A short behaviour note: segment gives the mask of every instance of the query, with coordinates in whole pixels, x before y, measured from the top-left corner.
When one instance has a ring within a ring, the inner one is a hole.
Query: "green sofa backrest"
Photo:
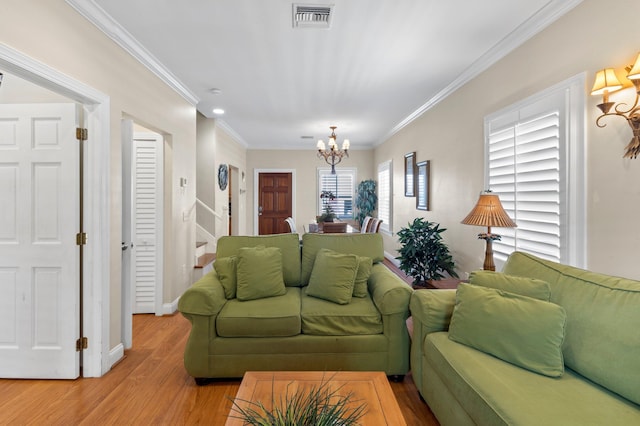
[[[372,258],[374,264],[384,260],[384,250],[382,237],[379,233],[353,234],[322,234],[308,233],[303,235],[302,242],[302,265],[301,280],[304,286],[308,283],[317,253],[322,248],[326,248],[340,253],[353,254]]]
[[[566,365],[583,376],[640,405],[640,282],[587,271],[577,268],[548,261],[526,253],[513,252],[502,270],[507,274],[536,278],[549,282],[551,289],[551,302],[561,305],[565,309],[567,316],[563,353]]]
[[[300,243],[298,234],[292,233],[284,234],[257,236],[223,236],[217,241],[216,257],[225,257],[237,255],[239,249],[245,247],[253,247],[262,245],[266,247],[278,247],[282,250],[283,264],[283,275],[285,286],[301,286],[300,273],[301,269],[300,250]]]

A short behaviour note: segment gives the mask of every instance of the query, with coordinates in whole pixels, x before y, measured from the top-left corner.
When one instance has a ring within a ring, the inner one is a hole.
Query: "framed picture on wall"
[[[417,168],[416,177],[417,175],[415,185],[417,194],[416,201],[416,208],[419,210],[430,210],[429,201],[430,172],[430,161],[423,161],[416,164],[416,170]]]
[[[405,154],[404,164],[405,178],[405,197],[415,197],[415,177],[416,171],[415,152],[410,152],[412,153]]]

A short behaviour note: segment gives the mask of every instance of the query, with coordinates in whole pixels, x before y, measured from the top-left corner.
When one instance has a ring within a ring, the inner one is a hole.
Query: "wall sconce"
[[[627,103],[621,103],[609,102],[609,94],[624,87],[617,78],[615,72],[611,67],[597,72],[591,95],[602,95],[604,101],[596,106],[604,113],[595,120],[598,127],[605,127],[607,124],[600,124],[600,120],[604,117],[609,116],[620,116],[626,119],[631,128],[633,133],[633,137],[630,142],[625,148],[625,153],[623,158],[631,158],[635,159],[640,153],[640,106],[638,105],[640,94],[640,53],[633,66],[624,68],[629,72],[626,77],[634,84],[636,91],[636,96],[635,101],[631,107],[626,109]]]

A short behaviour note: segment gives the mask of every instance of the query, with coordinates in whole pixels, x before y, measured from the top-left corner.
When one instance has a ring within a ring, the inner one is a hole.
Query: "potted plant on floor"
[[[376,208],[378,198],[376,192],[376,182],[371,179],[360,182],[356,191],[355,204],[357,209],[356,220],[358,225],[362,226],[363,221],[366,216],[372,216]]]
[[[417,218],[406,227],[402,229],[397,233],[401,247],[399,251],[399,256],[395,258],[401,262],[399,268],[409,276],[413,277],[413,287],[426,286],[426,281],[444,278],[443,271],[453,277],[458,278],[453,260],[448,248],[442,239],[442,234],[447,228],[440,228],[439,224],[427,221],[422,218]]]

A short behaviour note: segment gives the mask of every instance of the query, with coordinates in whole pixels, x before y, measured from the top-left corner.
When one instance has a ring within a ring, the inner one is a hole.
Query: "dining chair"
[[[365,216],[365,217],[363,220],[361,228],[361,233],[367,233],[368,228],[372,219],[372,217],[370,216]]]
[[[284,220],[288,223],[288,224],[290,228],[290,232],[293,233],[297,233],[295,222],[292,217],[289,217]]]

